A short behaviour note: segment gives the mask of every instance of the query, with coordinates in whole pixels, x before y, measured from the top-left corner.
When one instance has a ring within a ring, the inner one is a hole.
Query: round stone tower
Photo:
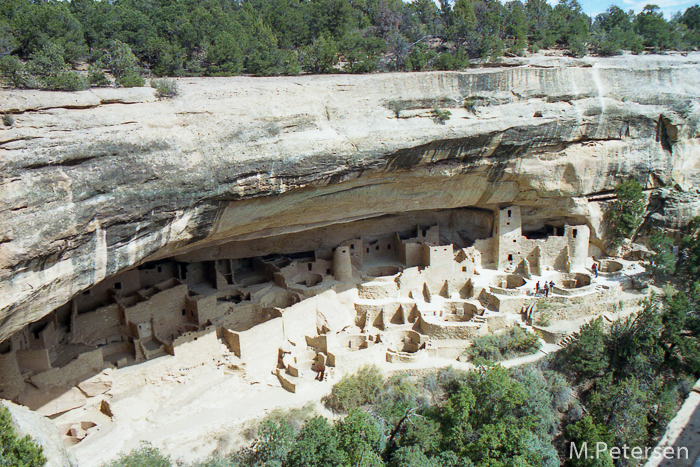
[[[339,281],[346,281],[352,279],[352,266],[349,247],[346,246],[336,247],[333,257],[333,262],[332,264],[334,277]]]

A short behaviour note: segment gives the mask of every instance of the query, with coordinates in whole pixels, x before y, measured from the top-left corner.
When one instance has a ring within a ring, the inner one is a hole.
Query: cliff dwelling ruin
[[[572,333],[556,323],[618,310],[624,302],[634,307],[641,295],[633,287],[645,270],[633,261],[597,259],[600,252],[590,241],[588,225],[543,225],[533,232],[522,231],[522,207],[515,205],[489,210],[461,209],[364,221],[360,224],[325,228],[280,239],[234,242],[145,263],[107,279],[80,294],[39,321],[30,324],[0,345],[0,397],[17,401],[50,417],[80,407],[109,389],[109,383],[92,377],[106,368],[121,368],[169,355],[206,352],[225,341],[231,355],[227,363],[250,383],[275,376],[283,387],[292,393],[322,373],[324,380],[371,362],[414,363],[436,358],[456,360],[477,336],[502,332],[511,325],[535,333],[534,321],[541,303],[557,304],[549,326],[535,326],[546,342],[557,345]],[[76,444],[98,426],[98,419],[64,425],[65,440]],[[535,284],[555,283],[547,297],[535,288]],[[102,414],[111,415],[107,398],[100,405]],[[283,252],[265,251],[271,245],[283,245]],[[595,278],[591,268],[595,262],[601,274]],[[265,252],[256,256],[245,256],[251,252]],[[339,292],[351,299],[339,300]]]

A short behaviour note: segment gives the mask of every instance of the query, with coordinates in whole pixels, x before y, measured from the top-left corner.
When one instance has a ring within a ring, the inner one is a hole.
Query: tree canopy
[[[438,70],[459,69],[468,65],[470,59],[493,57],[550,47],[566,48],[572,56],[580,56],[590,52],[611,56],[627,49],[635,52],[698,48],[700,44],[700,8],[696,5],[668,21],[656,5],[647,5],[639,15],[613,6],[593,19],[585,14],[576,0],[561,0],[554,8],[544,0],[512,0],[503,4],[498,0],[442,0],[439,5],[429,0],[184,0],[4,0],[0,5],[0,59],[11,55],[27,62],[47,50],[59,55],[68,68],[85,61],[108,69],[116,51],[136,60],[135,66],[158,76],[217,76],[247,73],[259,76],[310,73]],[[50,88],[57,86],[44,79],[29,79],[32,70],[23,70],[26,79],[18,79],[12,62],[4,62],[2,77],[13,86]],[[139,85],[133,73],[115,78],[119,84]],[[64,74],[54,80],[71,82],[73,87],[80,87],[74,75]]]

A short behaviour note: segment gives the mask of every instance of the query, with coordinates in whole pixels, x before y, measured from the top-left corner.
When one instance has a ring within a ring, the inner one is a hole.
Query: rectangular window
[[[573,238],[576,238],[577,236],[577,229],[573,229]]]
[[[122,283],[120,282],[115,282],[114,285],[114,289],[119,290],[123,289],[122,288]]]
[[[510,254],[508,256],[508,261],[513,261],[513,256],[514,255]]]
[[[510,210],[507,211],[507,216],[510,218],[512,214],[512,211]]]

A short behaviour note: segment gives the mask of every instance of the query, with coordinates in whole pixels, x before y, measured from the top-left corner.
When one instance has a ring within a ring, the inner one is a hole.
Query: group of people
[[[555,285],[553,280],[548,283],[545,280],[543,290],[545,297],[548,297],[550,290],[552,290],[554,286]],[[536,284],[535,293],[537,296],[540,292],[540,283],[539,280]]]

